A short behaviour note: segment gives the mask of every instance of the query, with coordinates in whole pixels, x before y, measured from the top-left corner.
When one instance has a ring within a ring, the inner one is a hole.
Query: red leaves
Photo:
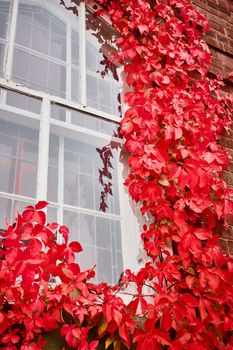
[[[232,309],[232,259],[221,254],[217,239],[211,232],[233,212],[232,193],[220,177],[228,162],[228,155],[217,142],[223,129],[229,127],[232,108],[229,103],[232,99],[219,91],[222,81],[209,81],[207,73],[210,62],[209,52],[198,31],[198,25],[205,31],[209,28],[206,19],[186,0],[151,1],[135,0],[120,1],[96,0],[110,15],[113,27],[121,35],[117,40],[120,49],[113,57],[119,64],[124,66],[125,79],[130,91],[124,94],[127,109],[121,122],[121,132],[125,139],[125,147],[129,152],[129,175],[125,182],[131,196],[137,203],[149,223],[144,229],[142,236],[148,262],[135,274],[127,270],[119,286],[111,287],[104,283],[97,286],[87,281],[94,275],[93,270],[81,271],[75,260],[75,254],[83,250],[78,242],[68,243],[69,228],[52,223],[45,226],[45,215],[42,210],[48,203],[44,201],[27,207],[22,216],[18,215],[16,225],[9,226],[1,241],[0,282],[0,344],[12,350],[22,343],[21,350],[38,350],[44,347],[40,334],[61,327],[61,333],[69,346],[81,350],[96,349],[99,339],[106,337],[105,347],[111,346],[116,350],[120,350],[121,342],[130,348],[131,337],[138,350],[159,349],[168,348],[174,350],[231,349],[229,334],[233,320]],[[97,149],[104,163],[99,179],[104,188],[101,197],[101,209],[106,210],[106,195],[111,193],[111,147],[107,146],[102,149]],[[116,294],[127,286],[133,289],[123,291],[134,298],[127,307]],[[57,243],[54,236],[57,230],[63,238],[63,244]],[[137,325],[133,319],[136,315],[141,317]],[[91,331],[94,336],[95,340],[89,341]],[[190,76],[195,72],[200,72],[194,77]],[[38,343],[29,343],[37,339]]]
[[[22,217],[25,222],[35,222],[42,226],[45,224],[46,217],[44,212],[39,210],[37,212],[37,209],[32,206],[28,206],[24,212],[23,211]],[[46,203],[47,202],[43,202],[41,203]],[[42,202],[38,202],[40,203]],[[40,205],[39,206],[40,208]],[[43,205],[42,206],[43,208]]]

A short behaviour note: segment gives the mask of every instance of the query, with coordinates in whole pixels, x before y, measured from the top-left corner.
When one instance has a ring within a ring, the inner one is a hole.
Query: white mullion
[[[72,56],[71,52],[72,48],[72,42],[71,44],[72,35],[71,37],[72,31],[71,27],[68,23],[66,30],[66,99],[70,101],[71,100],[72,92],[72,63],[71,65]],[[71,122],[71,113],[68,109],[66,112],[66,122],[70,124]]]
[[[40,125],[39,142],[38,167],[37,180],[37,200],[47,200],[47,187],[48,175],[49,153],[49,147],[50,125],[50,113],[51,103],[49,98],[45,98],[42,100],[41,117]]]
[[[59,145],[58,164],[58,201],[59,207],[57,213],[58,217],[58,221],[61,225],[63,222],[63,213],[64,193],[64,138],[63,136],[59,136]],[[62,238],[59,234],[58,236],[58,242],[62,242]]]
[[[86,88],[86,26],[85,3],[81,1],[79,9],[79,33],[80,31],[79,39],[80,37],[79,45],[79,49],[80,65],[79,69],[80,79],[80,101],[81,105],[85,107],[87,103]]]
[[[118,179],[119,189],[120,197],[119,195],[120,205],[120,213],[122,213],[123,218],[121,221],[121,232],[122,250],[123,266],[124,268],[129,267],[132,271],[136,271],[140,268],[137,260],[140,244],[140,224],[141,215],[139,210],[136,205],[129,197],[129,193],[124,185],[122,180],[126,178],[128,174],[128,170],[126,158],[118,162]],[[120,157],[120,150],[117,155]],[[134,220],[136,216],[137,220]]]
[[[67,100],[71,100],[71,89],[72,85],[71,81],[72,77],[71,70],[71,44],[71,34],[72,30],[70,25],[68,24],[66,29],[66,98]]]
[[[7,32],[6,45],[5,55],[4,66],[5,78],[10,81],[11,75],[13,62],[14,46],[15,37],[17,21],[18,8],[19,0],[13,0],[12,3],[12,9],[11,13]]]

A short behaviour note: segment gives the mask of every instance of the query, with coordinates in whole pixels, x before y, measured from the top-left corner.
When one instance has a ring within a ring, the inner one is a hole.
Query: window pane
[[[1,191],[18,194],[30,197],[35,197],[36,193],[37,166],[38,158],[38,131],[29,128],[5,121],[0,119],[0,142],[2,147],[0,147],[0,185]]]
[[[79,102],[80,82],[80,75],[78,70],[76,69],[72,69],[72,78],[71,76],[72,82],[72,100],[78,102]]]
[[[35,197],[36,191],[37,168],[37,164],[29,162],[23,161],[18,160],[17,165],[16,172],[15,193],[29,197]]]
[[[59,95],[57,96],[65,97],[66,85],[66,71],[64,66],[51,62],[49,64],[48,89],[48,92],[52,93],[50,94]]]
[[[53,4],[57,10],[61,12],[62,20],[53,14],[55,12],[46,9],[47,6],[43,7],[34,5],[32,1],[28,1],[28,4],[25,4],[20,0],[17,22],[16,36],[13,63],[13,72],[12,76],[14,80],[24,85],[56,95],[65,97],[66,85],[66,68],[65,64],[67,55],[66,48],[67,43],[66,32],[66,23],[63,21],[69,18],[59,4],[54,1]]]
[[[16,219],[18,213],[22,214],[26,206],[31,205],[35,205],[30,202],[26,202],[17,200],[14,200],[13,205],[12,214],[13,212],[13,219],[11,220],[15,220],[15,217]]]
[[[56,18],[56,23],[52,21],[51,24],[50,43],[50,55],[53,57],[66,61],[66,28],[65,24],[61,21],[57,19]]]
[[[70,232],[69,237],[69,241],[78,241],[78,231],[79,233],[78,226],[78,214],[79,213],[66,210],[64,210],[63,215],[63,224],[67,226],[68,227]]]
[[[0,42],[0,74],[2,77],[3,73],[3,68],[4,58],[5,46],[4,44]]]
[[[94,181],[93,177],[84,175],[80,175],[79,180],[80,180],[79,189],[79,206],[82,207],[90,209],[94,209],[94,200],[93,196],[94,190]]]
[[[112,267],[111,252],[108,250],[98,248],[97,251],[97,276],[96,276],[99,282],[104,282],[113,283],[112,274],[112,269],[108,267]]]
[[[57,222],[57,209],[49,206],[47,208],[47,223],[53,222]]]
[[[27,83],[29,71],[29,63],[30,59],[29,54],[19,49],[15,49],[14,51],[13,64],[12,73],[12,77],[15,81],[26,85]]]
[[[12,212],[12,200],[10,199],[4,198],[0,198],[0,227],[1,229],[5,229],[6,227],[6,219],[8,219],[11,223],[12,219],[12,216],[11,218]]]
[[[62,107],[58,106],[60,105],[53,104],[52,106],[51,104],[51,118],[62,121],[66,121],[66,108]]]
[[[108,74],[104,74],[104,80],[100,72],[104,71],[105,65],[100,63],[104,61],[104,56],[108,58],[115,49],[112,40],[116,34],[102,19],[93,17],[92,13],[87,8],[86,15],[86,62],[87,72],[86,76],[87,92],[87,105],[104,112],[116,115],[119,115],[118,106],[118,101],[117,101],[120,85],[115,79],[117,76],[116,70],[113,74],[110,70]]]
[[[98,43],[96,43],[98,46],[94,46],[89,40],[87,40],[86,45],[86,61],[87,69],[92,71],[96,73],[98,70],[102,71],[104,67],[103,65],[100,65],[100,63],[103,59],[103,55],[99,52],[100,47],[99,46]],[[88,38],[92,39],[89,37],[88,37]]]
[[[46,90],[47,85],[48,69],[48,61],[42,58],[32,55],[30,55],[29,72],[28,80],[30,85],[31,86],[35,87],[40,86],[42,90]]]
[[[33,25],[31,29],[32,29],[32,41],[31,48],[36,51],[46,54],[48,54],[49,50],[49,43],[48,39],[49,37],[49,33],[48,29],[43,28],[43,26],[37,26]]]
[[[78,182],[78,174],[74,173],[75,172],[64,171],[64,203],[69,205],[78,206],[78,193],[79,189]]]
[[[5,39],[6,39],[7,29],[8,20],[9,16],[9,11],[10,1],[8,0],[9,1],[0,0],[0,38]]]
[[[8,193],[12,193],[14,190],[15,177],[16,169],[15,159],[13,159],[0,155],[0,191],[3,191]]]
[[[99,109],[98,100],[98,86],[97,82],[98,82],[97,78],[90,76],[92,75],[87,75],[87,100],[88,106],[98,109]]]
[[[72,30],[72,38],[71,42],[72,46],[72,55],[71,53],[72,59],[72,64],[76,66],[79,66],[79,35],[76,31]]]
[[[21,94],[17,92],[11,91],[7,91],[6,102],[8,105],[19,108],[25,110],[30,111],[37,114],[40,114],[41,110],[41,100],[37,99],[33,97]]]
[[[96,241],[97,247],[110,249],[111,247],[110,225],[110,220],[103,218],[98,218],[97,216],[96,221]]]
[[[48,201],[53,202],[57,202],[58,200],[58,169],[53,167],[49,166],[48,171],[48,195]]]
[[[95,264],[96,266],[96,252],[94,247],[91,247],[83,245],[82,244],[83,250],[82,252],[78,254],[78,261],[80,265],[81,269],[85,270],[86,269],[93,267]]]
[[[25,18],[21,19],[21,12],[19,12],[17,22],[17,30],[15,36],[15,42],[20,45],[27,47],[31,47],[31,39],[32,25],[29,20],[29,18],[31,17],[27,16],[31,14],[25,14]]]
[[[79,226],[78,224],[79,239],[82,245],[83,244],[91,246],[95,246],[95,241],[94,222],[94,218],[93,216],[80,213],[79,216]]]

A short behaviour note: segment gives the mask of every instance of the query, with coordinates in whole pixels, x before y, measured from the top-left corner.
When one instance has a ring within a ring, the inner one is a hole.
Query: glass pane
[[[72,78],[71,76],[72,82],[72,100],[78,102],[79,102],[80,82],[80,78],[79,71],[76,69],[72,69]]]
[[[49,31],[41,26],[37,26],[33,25],[31,29],[32,29],[32,41],[31,48],[36,51],[46,54],[48,54],[49,48],[49,40],[48,42],[49,35]]]
[[[97,247],[110,249],[111,247],[110,224],[110,220],[103,218],[98,218],[97,216],[96,221],[96,243]]]
[[[29,60],[30,60],[29,54],[19,49],[15,49],[14,51],[13,64],[12,73],[12,77],[15,81],[23,84],[24,82],[26,85],[26,81],[28,80]]]
[[[101,78],[101,79],[98,80],[99,86],[99,102],[104,111],[106,110],[107,111],[111,112],[112,100],[112,99],[114,96],[112,95],[111,86],[112,84],[108,81],[105,80]],[[116,99],[116,96],[115,97]]]
[[[94,191],[94,181],[93,177],[85,175],[81,175],[80,173],[79,179],[80,183],[79,184],[79,206],[82,207],[90,209],[94,209],[94,199],[93,195]]]
[[[59,137],[54,135],[50,135],[49,155],[49,165],[53,166],[54,167],[58,167],[59,148]]]
[[[113,283],[112,274],[112,268],[111,252],[108,250],[98,248],[97,251],[97,280],[100,282],[104,282]]]
[[[21,19],[21,13],[19,12],[17,23],[17,30],[15,36],[15,42],[20,45],[27,47],[31,47],[31,36],[32,26],[27,17],[28,14],[25,14],[25,18],[23,19]],[[34,44],[33,44],[34,46],[36,45]]]
[[[109,71],[108,73],[103,75],[105,79],[102,79],[101,71],[102,73],[104,71],[105,65],[100,63],[104,61],[105,57],[109,57],[114,51],[116,49],[112,41],[116,34],[112,28],[99,18],[94,18],[92,14],[87,8],[86,15],[86,59],[87,73],[86,77],[87,91],[87,105],[89,106],[110,114],[119,115],[118,108],[118,102],[117,100],[120,86],[117,81],[118,79],[116,70],[113,72]]]
[[[12,223],[12,200],[10,199],[4,198],[0,198],[0,229],[5,229],[6,227],[6,219],[9,220],[10,223]]]
[[[48,208],[47,206],[47,220],[46,222],[48,223],[53,222],[57,222],[57,209],[49,206]]]
[[[3,74],[3,70],[4,58],[5,46],[4,44],[0,42],[0,73],[1,77]]]
[[[72,55],[71,53],[72,59],[72,64],[76,66],[79,66],[79,35],[76,31],[72,30],[72,38],[71,42],[72,48]]]
[[[7,26],[8,22],[9,14],[10,1],[5,1],[1,0],[0,3],[0,38],[5,39],[6,39],[7,30]]]
[[[17,163],[16,172],[15,189],[15,193],[29,197],[35,197],[36,182],[37,176],[37,164],[32,163],[23,161],[18,161]]]
[[[66,121],[66,108],[60,106],[55,104],[51,105],[51,118],[62,121]]]
[[[39,139],[38,131],[22,126],[2,120],[0,120],[0,142],[2,147],[0,147],[0,160],[1,164],[0,171],[0,187],[2,191],[18,194],[30,197],[35,197],[36,193],[37,166],[38,158],[38,137]]]
[[[78,225],[78,213],[66,210],[64,210],[63,213],[63,224],[67,226],[68,227],[70,232],[69,237],[69,241],[78,241],[78,230],[79,232]]]
[[[96,265],[96,254],[95,249],[94,247],[90,247],[82,244],[83,250],[82,252],[78,254],[78,261],[82,270],[88,269]]]
[[[29,205],[33,205],[32,203],[28,202],[21,201],[15,200],[13,204],[13,211],[12,209],[13,215],[13,220],[15,220],[15,217],[16,219],[18,213],[22,214],[23,210],[24,212],[25,207]]]
[[[64,66],[51,62],[49,64],[48,87],[49,87],[48,91],[52,94],[57,95],[63,97],[65,97],[66,85],[66,70]]]
[[[79,216],[79,222],[78,229],[79,233],[80,241],[81,244],[95,246],[95,242],[94,223],[94,218],[93,216],[80,213]]]
[[[12,193],[14,188],[15,178],[16,168],[15,159],[11,159],[11,158],[0,155],[0,191],[6,192],[8,193]]]
[[[51,202],[57,202],[58,200],[58,169],[53,167],[49,166],[48,171],[48,192],[47,197],[48,195],[48,201]]]
[[[78,206],[78,194],[79,190],[78,179],[78,174],[74,173],[74,172],[65,171],[64,174],[64,203],[69,205]]]
[[[51,22],[50,44],[50,55],[53,57],[66,61],[66,27],[63,22],[59,20],[59,23],[57,19],[57,23]]]
[[[103,70],[103,65],[100,65],[100,63],[103,59],[103,56],[99,51],[100,48],[93,45],[88,39],[91,39],[91,37],[87,35],[86,50],[86,61],[87,69],[93,71],[93,72],[97,72],[99,68],[100,71]],[[97,44],[99,47],[98,43]]]
[[[30,111],[37,114],[40,114],[41,110],[41,100],[37,99],[36,98],[21,94],[17,92],[11,91],[7,91],[6,102],[8,105],[19,108],[25,110]]]
[[[47,85],[48,69],[48,61],[42,58],[32,55],[30,55],[29,72],[28,81],[30,86],[35,87],[39,87],[44,90],[46,90]]]
[[[68,20],[69,17],[59,5],[54,0],[54,6],[61,14],[62,20],[53,14],[55,12],[46,9],[47,6],[43,7],[34,5],[32,1],[28,1],[26,5],[21,0],[19,6],[19,10],[17,22],[16,37],[13,64],[13,72],[12,76],[14,80],[29,87],[47,92],[54,95],[65,97],[66,85],[66,69],[65,64],[67,55],[66,50],[67,41],[66,34],[66,24],[63,20]],[[60,64],[53,59],[60,60]]]
[[[88,106],[93,107],[97,109],[98,109],[98,91],[97,78],[93,77],[89,75],[87,75],[87,100]]]

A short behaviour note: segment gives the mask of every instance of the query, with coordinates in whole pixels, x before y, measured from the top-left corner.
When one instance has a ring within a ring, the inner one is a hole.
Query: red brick
[[[228,242],[228,246],[229,254],[232,255],[233,255],[233,240],[229,240]]]
[[[229,171],[224,171],[223,178],[229,185],[233,186],[233,173]]]
[[[224,254],[228,254],[228,241],[225,239],[221,239],[220,237],[219,242],[219,243],[221,247],[221,249]]]

